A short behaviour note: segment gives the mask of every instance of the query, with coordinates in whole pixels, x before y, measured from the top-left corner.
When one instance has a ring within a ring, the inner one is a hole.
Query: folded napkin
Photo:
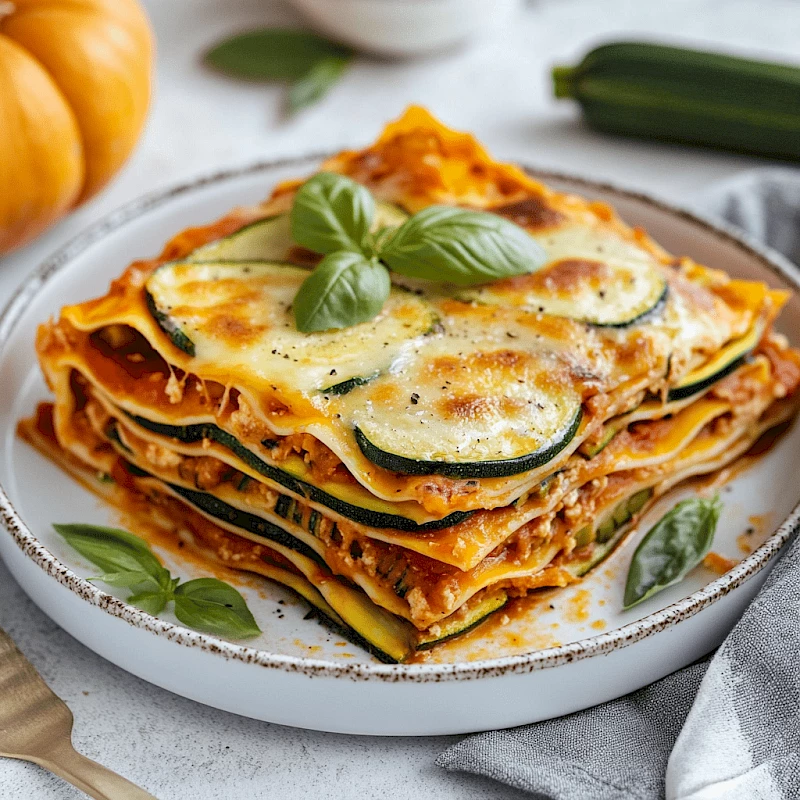
[[[800,540],[796,538],[773,568],[762,590],[715,654],[628,696],[566,717],[508,730],[477,734],[462,741],[438,756],[437,765],[490,777],[531,793],[538,800],[730,800],[781,800],[800,797],[800,568]],[[757,169],[716,186],[703,200],[703,211],[724,218],[800,264],[800,169]]]

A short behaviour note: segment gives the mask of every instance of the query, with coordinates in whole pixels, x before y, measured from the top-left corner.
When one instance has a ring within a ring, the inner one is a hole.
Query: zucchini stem
[[[562,66],[557,66],[552,69],[552,74],[555,98],[569,98],[574,97],[575,79],[576,70],[574,67]]]

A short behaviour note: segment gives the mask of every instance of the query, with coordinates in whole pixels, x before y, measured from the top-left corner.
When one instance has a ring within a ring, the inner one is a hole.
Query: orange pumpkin
[[[0,0],[0,255],[30,240],[60,217],[102,189],[129,156],[141,132],[149,103],[152,53],[152,36],[147,18],[136,0]]]

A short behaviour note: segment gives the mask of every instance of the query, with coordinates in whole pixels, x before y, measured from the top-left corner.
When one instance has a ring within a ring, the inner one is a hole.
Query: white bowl
[[[312,25],[328,36],[360,49],[384,55],[408,57],[427,54],[460,44],[480,34],[486,33],[503,25],[522,6],[522,0],[290,0]]]

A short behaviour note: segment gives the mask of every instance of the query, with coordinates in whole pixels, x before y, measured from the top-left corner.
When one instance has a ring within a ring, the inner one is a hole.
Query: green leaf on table
[[[290,213],[291,236],[296,243],[317,253],[328,254],[343,250],[363,253],[368,240],[370,228],[375,215],[375,201],[368,189],[347,177],[332,173],[322,172],[313,176],[297,191]]]
[[[184,624],[197,630],[236,639],[250,638],[259,635],[260,630],[242,595],[229,584],[214,578],[199,578],[179,585],[174,592],[175,615]]]
[[[687,573],[700,563],[710,550],[722,506],[719,494],[710,499],[696,497],[685,500],[678,504],[655,524],[642,540],[633,555],[627,578],[623,605],[628,609],[683,579]]]
[[[494,214],[480,211],[472,211],[449,206],[436,205],[427,208],[415,214],[394,232],[382,246],[379,256],[393,271],[409,277],[467,285],[477,284],[536,271],[546,263],[546,254],[539,244],[521,227]]]
[[[296,294],[293,305],[296,326],[299,331],[307,333],[347,327],[371,320],[379,313],[390,293],[391,285],[389,274],[385,267],[376,261],[367,259],[362,254],[346,251],[340,251],[325,257],[304,282]]]
[[[67,542],[71,547],[102,570],[104,574],[98,578],[112,585],[123,586],[139,586],[147,583],[153,590],[162,589],[169,584],[170,576],[144,540],[124,530],[102,526],[78,523],[72,524],[54,524],[54,528]]]
[[[233,76],[254,80],[296,81],[302,79],[321,61],[333,58],[346,59],[352,55],[351,50],[310,32],[293,29],[270,28],[250,31],[224,40],[206,53],[205,62],[214,68]]]
[[[294,113],[321,100],[338,81],[349,64],[350,58],[334,56],[322,59],[316,63],[306,75],[300,78],[291,85],[288,94],[288,105],[290,113]]]
[[[287,82],[291,84],[288,102],[290,111],[295,112],[321,99],[340,78],[352,59],[353,51],[310,32],[300,30],[275,28],[250,31],[224,40],[205,54],[205,62],[213,68],[228,75],[249,80]]]

